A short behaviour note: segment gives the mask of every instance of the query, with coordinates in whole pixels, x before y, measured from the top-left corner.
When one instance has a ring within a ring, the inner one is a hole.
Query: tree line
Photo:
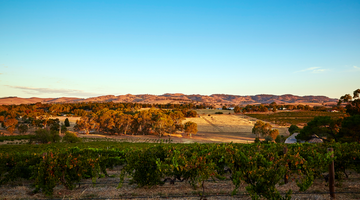
[[[197,116],[196,111],[178,110],[162,110],[153,108],[146,110],[127,112],[112,110],[106,108],[94,113],[93,113],[83,117],[76,122],[75,129],[83,131],[87,134],[92,130],[109,134],[116,135],[124,134],[139,135],[156,134],[161,137],[166,133],[170,135],[176,133],[176,131],[184,131],[189,134],[197,134],[197,127],[196,123],[190,122],[183,124],[182,121],[187,117],[193,117]]]
[[[311,107],[308,105],[299,104],[297,105],[290,105],[276,104],[276,102],[273,102],[267,105],[263,104],[255,105],[248,105],[242,108],[240,107],[236,110],[239,112],[244,112],[242,113],[251,112],[268,112],[270,111],[275,112],[279,110],[293,110],[312,111],[326,111],[335,110],[339,112],[345,112],[345,108],[339,104],[331,107],[332,108],[328,108],[324,106],[315,106]],[[236,112],[235,109],[234,107],[234,112]]]
[[[157,134],[162,137],[166,133],[172,134],[178,131],[184,131],[189,134],[195,134],[197,131],[197,124],[190,122],[182,125],[182,121],[187,117],[194,117],[198,116],[197,112],[189,109],[197,106],[190,103],[181,105],[175,104],[166,104],[164,105],[156,104],[148,110],[142,110],[140,109],[148,107],[152,104],[122,103],[115,103],[111,102],[103,103],[94,103],[90,102],[86,103],[47,104],[35,103],[37,104],[5,105],[0,106],[0,124],[12,134],[17,128],[20,133],[26,133],[30,127],[43,128],[64,132],[69,125],[69,121],[65,120],[65,124],[61,124],[58,119],[49,118],[69,114],[81,117],[76,123],[75,128],[88,134],[91,130],[112,134]],[[164,107],[167,108],[175,108],[173,109],[160,109]],[[161,107],[159,110],[155,107]]]

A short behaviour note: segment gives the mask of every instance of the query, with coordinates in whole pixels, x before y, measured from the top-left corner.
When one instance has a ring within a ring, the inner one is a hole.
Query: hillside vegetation
[[[294,124],[293,125],[303,126],[318,116],[329,116],[332,118],[337,119],[346,116],[346,114],[344,113],[335,112],[313,111],[300,111],[296,112],[282,112],[266,114],[256,113],[258,114],[244,114],[248,116],[273,123],[282,126]]]

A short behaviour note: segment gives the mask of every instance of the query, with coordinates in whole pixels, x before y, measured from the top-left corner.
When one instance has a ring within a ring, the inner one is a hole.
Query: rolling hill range
[[[133,95],[129,94],[116,96],[110,95],[87,98],[64,97],[58,98],[40,98],[34,97],[30,98],[8,97],[0,98],[0,105],[23,104],[30,104],[39,102],[44,103],[64,103],[87,102],[116,102],[149,103],[165,104],[170,103],[176,104],[181,103],[204,103],[217,105],[220,104],[233,104],[237,105],[256,104],[266,104],[274,102],[278,104],[320,104],[324,103],[331,104],[337,103],[338,99],[331,98],[324,96],[298,96],[289,94],[283,95],[273,95],[265,94],[250,96],[230,95],[224,94],[202,95],[197,94],[189,95],[178,93],[167,93],[162,95],[151,95],[147,94],[139,95]]]

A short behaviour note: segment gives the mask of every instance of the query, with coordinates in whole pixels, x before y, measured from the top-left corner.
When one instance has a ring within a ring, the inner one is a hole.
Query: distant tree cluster
[[[87,133],[94,129],[98,131],[102,131],[110,134],[121,133],[127,134],[134,131],[137,126],[138,130],[133,134],[146,133],[150,130],[161,135],[166,131],[172,133],[176,130],[181,130],[179,119],[175,115],[181,115],[181,119],[185,117],[194,117],[198,116],[197,112],[192,109],[205,108],[207,104],[199,105],[195,105],[191,103],[185,104],[149,104],[127,103],[115,103],[111,102],[101,103],[86,102],[82,103],[41,104],[41,103],[32,104],[10,105],[0,105],[0,124],[12,134],[17,128],[20,134],[26,133],[30,127],[49,129],[65,133],[70,125],[68,118],[63,122],[50,118],[58,116],[78,116],[82,118],[77,123],[75,128],[80,129]],[[152,108],[150,114],[146,111],[138,111],[142,108]]]
[[[270,111],[275,112],[279,110],[314,110],[314,108],[309,106],[310,105],[301,105],[303,104],[295,105],[279,105],[274,102],[270,103],[272,104],[266,105],[262,104],[258,105],[248,105],[241,109],[243,113],[250,112],[268,112]]]
[[[83,131],[87,134],[89,134],[91,130],[96,130],[100,132],[117,135],[122,134],[126,135],[127,134],[137,135],[156,134],[160,136],[160,137],[164,135],[164,133],[173,134],[177,131],[182,131],[184,127],[182,123],[186,116],[195,116],[198,114],[194,111],[190,111],[168,110],[153,109],[129,112],[126,112],[114,110],[109,110],[107,107],[95,113],[83,117],[76,122],[75,129]],[[195,132],[190,131],[191,133]]]

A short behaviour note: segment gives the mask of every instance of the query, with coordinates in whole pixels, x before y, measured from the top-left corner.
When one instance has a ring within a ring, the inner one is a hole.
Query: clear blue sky
[[[173,1],[134,1],[108,0],[104,1],[28,0],[20,1],[0,0],[0,97],[12,96],[25,97],[86,97],[103,95],[180,93],[209,95],[218,93],[240,95],[268,94],[321,95],[337,98],[346,93],[351,93],[360,86],[360,1],[303,0],[299,1],[244,1],[187,1],[183,0]]]

